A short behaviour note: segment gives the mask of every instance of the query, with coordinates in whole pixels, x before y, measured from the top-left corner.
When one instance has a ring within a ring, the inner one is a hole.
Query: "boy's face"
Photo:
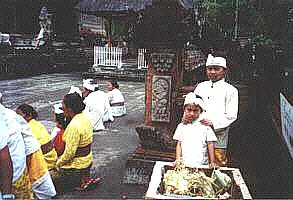
[[[184,108],[184,114],[186,119],[191,122],[197,119],[201,113],[202,112],[201,108],[197,105],[193,104],[187,104]]]

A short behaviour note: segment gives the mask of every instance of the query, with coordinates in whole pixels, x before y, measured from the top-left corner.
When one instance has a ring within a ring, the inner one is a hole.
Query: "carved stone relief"
[[[152,115],[152,121],[165,122],[169,122],[170,120],[170,107],[171,87],[171,83],[172,77],[170,76],[155,76],[157,75],[153,76],[152,85],[152,109],[151,107]]]
[[[167,72],[171,70],[172,69],[175,58],[175,54],[173,53],[155,53],[151,54],[151,62],[153,66],[154,69],[158,72]]]

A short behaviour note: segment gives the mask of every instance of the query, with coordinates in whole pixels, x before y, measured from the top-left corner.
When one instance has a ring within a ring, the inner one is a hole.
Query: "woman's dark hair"
[[[119,85],[117,81],[118,80],[111,80],[110,82],[114,88],[115,88],[119,89]]]
[[[66,107],[72,109],[72,110],[75,114],[79,114],[80,113],[84,110],[85,106],[85,103],[84,105],[82,97],[77,94],[73,93],[69,94],[66,94],[63,99],[63,103],[64,103]]]
[[[66,130],[67,125],[69,124],[69,120],[67,119],[63,113],[57,114],[55,112],[55,118],[56,122],[58,122],[64,130],[65,128]]]
[[[22,104],[16,108],[18,109],[16,110],[20,110],[23,114],[28,115],[29,115],[34,119],[36,119],[38,116],[37,111],[30,105],[26,104]]]

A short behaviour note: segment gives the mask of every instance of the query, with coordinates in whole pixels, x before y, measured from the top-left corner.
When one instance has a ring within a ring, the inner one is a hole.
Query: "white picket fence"
[[[138,53],[137,62],[138,69],[147,68],[147,65],[145,57],[146,51],[146,49],[138,49]]]
[[[119,70],[122,66],[122,48],[116,47],[105,47],[95,46],[94,49],[94,62],[93,67],[95,68],[99,66],[113,66],[118,68]],[[147,65],[145,57],[146,49],[138,49],[137,64],[138,69],[146,69],[147,67]]]
[[[104,66],[116,66],[117,68],[121,68],[122,66],[122,48],[114,47],[105,47],[95,46],[94,49],[94,63],[93,67],[96,67],[101,65]]]

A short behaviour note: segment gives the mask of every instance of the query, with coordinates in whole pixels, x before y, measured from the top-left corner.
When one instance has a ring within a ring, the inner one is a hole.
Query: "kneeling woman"
[[[93,128],[88,118],[82,111],[84,110],[85,106],[82,99],[79,95],[72,93],[74,94],[68,94],[64,96],[62,104],[62,108],[64,112],[65,117],[70,118],[71,120],[65,130],[63,137],[65,144],[65,148],[63,153],[58,159],[56,165],[56,170],[53,176],[54,181],[57,190],[63,188],[63,190],[74,187],[81,190],[86,189],[88,185],[96,181],[90,178],[90,169],[93,161],[93,157],[91,149],[91,145],[93,141]]]

